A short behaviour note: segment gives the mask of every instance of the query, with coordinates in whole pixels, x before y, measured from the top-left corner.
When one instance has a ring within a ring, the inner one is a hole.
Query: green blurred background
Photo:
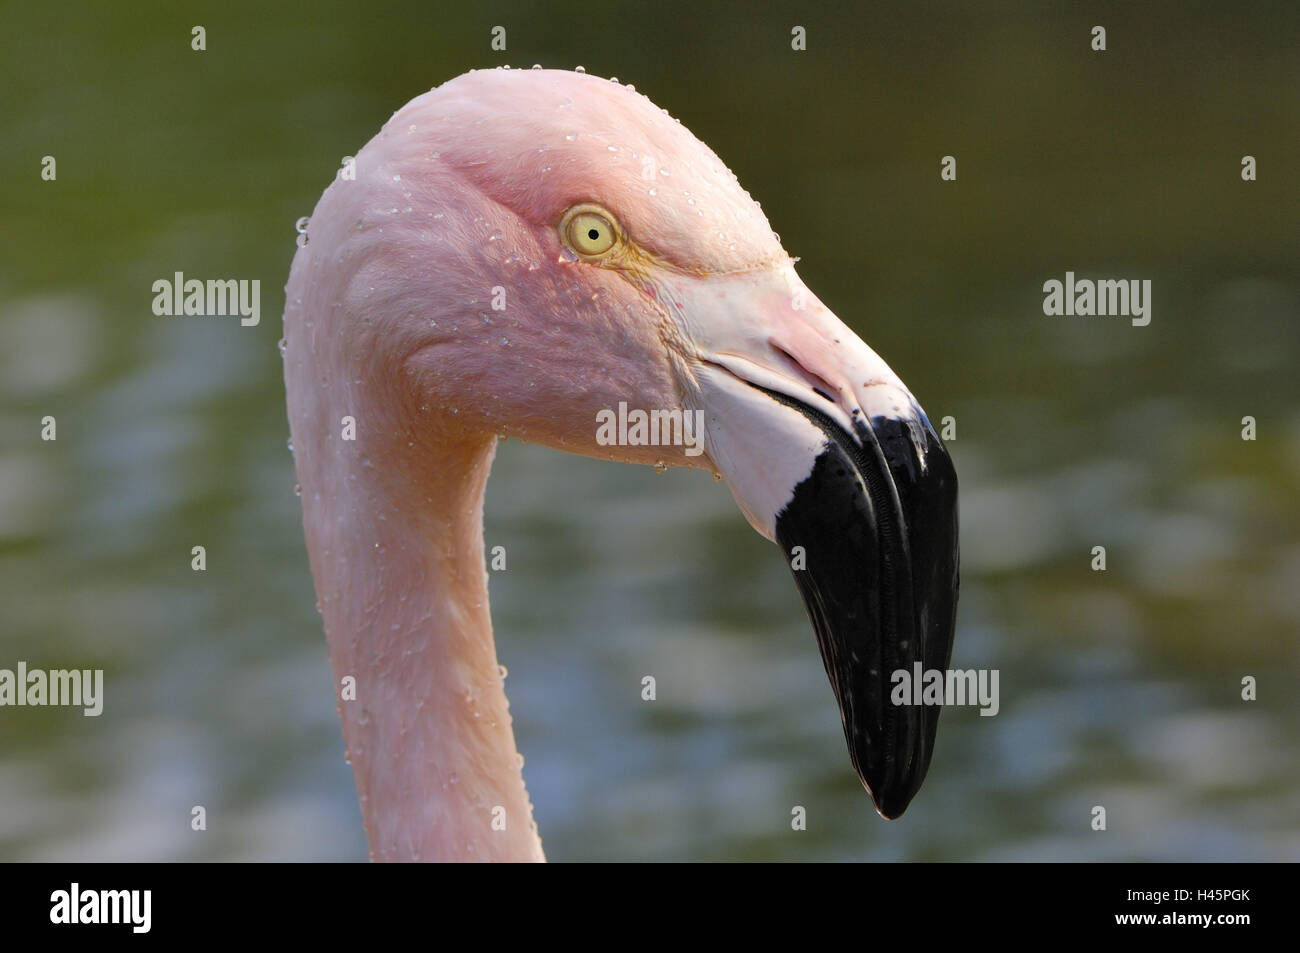
[[[97,720],[68,709],[0,709],[0,859],[363,859],[366,853],[301,535],[276,343],[294,229],[336,171],[405,100],[474,66],[575,66],[633,83],[712,146],[760,201],[810,286],[893,365],[934,418],[957,418],[953,453],[962,482],[963,584],[954,666],[1001,669],[1001,713],[945,712],[930,778],[902,821],[878,820],[851,769],[812,633],[778,552],[751,532],[724,489],[702,474],[619,467],[512,443],[500,448],[487,499],[487,544],[508,546],[510,570],[491,576],[497,639],[538,821],[551,859],[1300,859],[1300,375],[1300,5],[1278,4],[911,3],[862,11],[857,4],[326,3],[7,4],[0,8],[0,667],[104,667],[107,703]],[[262,280],[262,324],[153,317],[151,283],[174,273]],[[1065,274],[1153,280],[1153,322],[1043,316],[1041,284]],[[658,702],[639,700],[644,673],[658,676]],[[208,547],[208,572],[190,571],[192,545]],[[1242,676],[1259,677],[1259,701],[1240,700]],[[1108,547],[1108,572],[1089,570],[1092,546]],[[958,181],[939,181],[941,156],[957,157]],[[793,804],[808,808],[808,831],[789,830]],[[490,51],[490,28],[507,27],[508,52]],[[38,439],[45,414],[58,418],[58,442]],[[1089,49],[1094,23],[1108,28],[1106,53]],[[807,52],[790,51],[792,25],[807,27]],[[208,831],[189,830],[194,804],[207,807]],[[1240,439],[1242,416],[1258,418],[1259,440]],[[42,156],[56,156],[58,181],[40,180]],[[1258,158],[1258,182],[1240,179],[1245,154]],[[1089,829],[1096,804],[1108,808],[1108,831]],[[207,51],[190,50],[194,24],[207,28]]]

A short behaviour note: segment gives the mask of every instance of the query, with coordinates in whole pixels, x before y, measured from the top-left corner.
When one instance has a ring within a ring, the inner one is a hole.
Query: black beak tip
[[[867,784],[866,787],[871,796],[878,814],[886,820],[896,820],[903,815],[916,792],[916,787],[911,785],[901,788],[882,788],[878,793]]]
[[[878,814],[886,820],[896,820],[904,814],[921,787],[928,769],[933,742],[929,722],[923,719],[913,720],[903,719],[891,733],[869,732],[864,736],[856,733],[850,743],[851,758],[863,787],[871,798]]]

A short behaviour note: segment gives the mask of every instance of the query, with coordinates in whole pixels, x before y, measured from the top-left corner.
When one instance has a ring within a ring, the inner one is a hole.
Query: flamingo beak
[[[892,704],[893,673],[947,669],[953,642],[958,587],[955,472],[946,450],[918,405],[912,418],[878,416],[849,435],[814,408],[769,391],[776,401],[802,414],[825,434],[826,440],[808,476],[795,487],[790,501],[776,518],[776,538],[794,569],[796,546],[804,550],[806,568],[792,570],[814,628],[841,715],[851,760],[881,815],[892,820],[903,813],[923,781],[932,756],[940,708]]]
[[[894,703],[896,673],[947,669],[951,655],[958,592],[957,483],[953,465],[935,429],[905,386],[880,358],[800,284],[790,268],[782,281],[742,276],[721,278],[681,293],[678,312],[701,352],[696,376],[705,413],[707,452],[753,526],[783,549],[810,618],[840,712],[852,764],[883,818],[900,817],[921,785],[932,757],[940,707]]]

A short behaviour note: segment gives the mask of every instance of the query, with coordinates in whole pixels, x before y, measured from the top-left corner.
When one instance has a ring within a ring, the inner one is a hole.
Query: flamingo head
[[[504,434],[578,453],[632,462],[702,467],[722,476],[753,528],[784,549],[811,618],[840,712],[852,762],[882,816],[898,817],[919,787],[931,760],[939,709],[893,704],[894,673],[946,668],[951,651],[957,593],[956,478],[949,456],[917,401],[884,361],[805,287],[762,211],[720,159],[679,122],[631,88],[578,72],[503,69],[471,72],[418,97],[398,111],[327,190],[311,219],[309,243],[298,252],[289,289],[330,265],[346,276],[331,292],[348,321],[335,331],[354,364],[391,376],[420,417],[430,447],[454,433]]]

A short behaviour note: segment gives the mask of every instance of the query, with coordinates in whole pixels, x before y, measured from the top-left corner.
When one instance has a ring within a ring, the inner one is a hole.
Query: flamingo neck
[[[372,433],[359,432],[354,444],[339,440],[339,431],[314,430],[296,452],[308,546],[335,677],[343,728],[373,860],[544,860],[525,786],[492,635],[482,529],[483,494],[495,447],[495,437],[443,439],[436,447],[418,447],[401,426],[390,425],[391,440],[374,433],[393,410],[380,400],[366,413],[364,395],[351,394],[363,404],[356,420],[372,422]]]

